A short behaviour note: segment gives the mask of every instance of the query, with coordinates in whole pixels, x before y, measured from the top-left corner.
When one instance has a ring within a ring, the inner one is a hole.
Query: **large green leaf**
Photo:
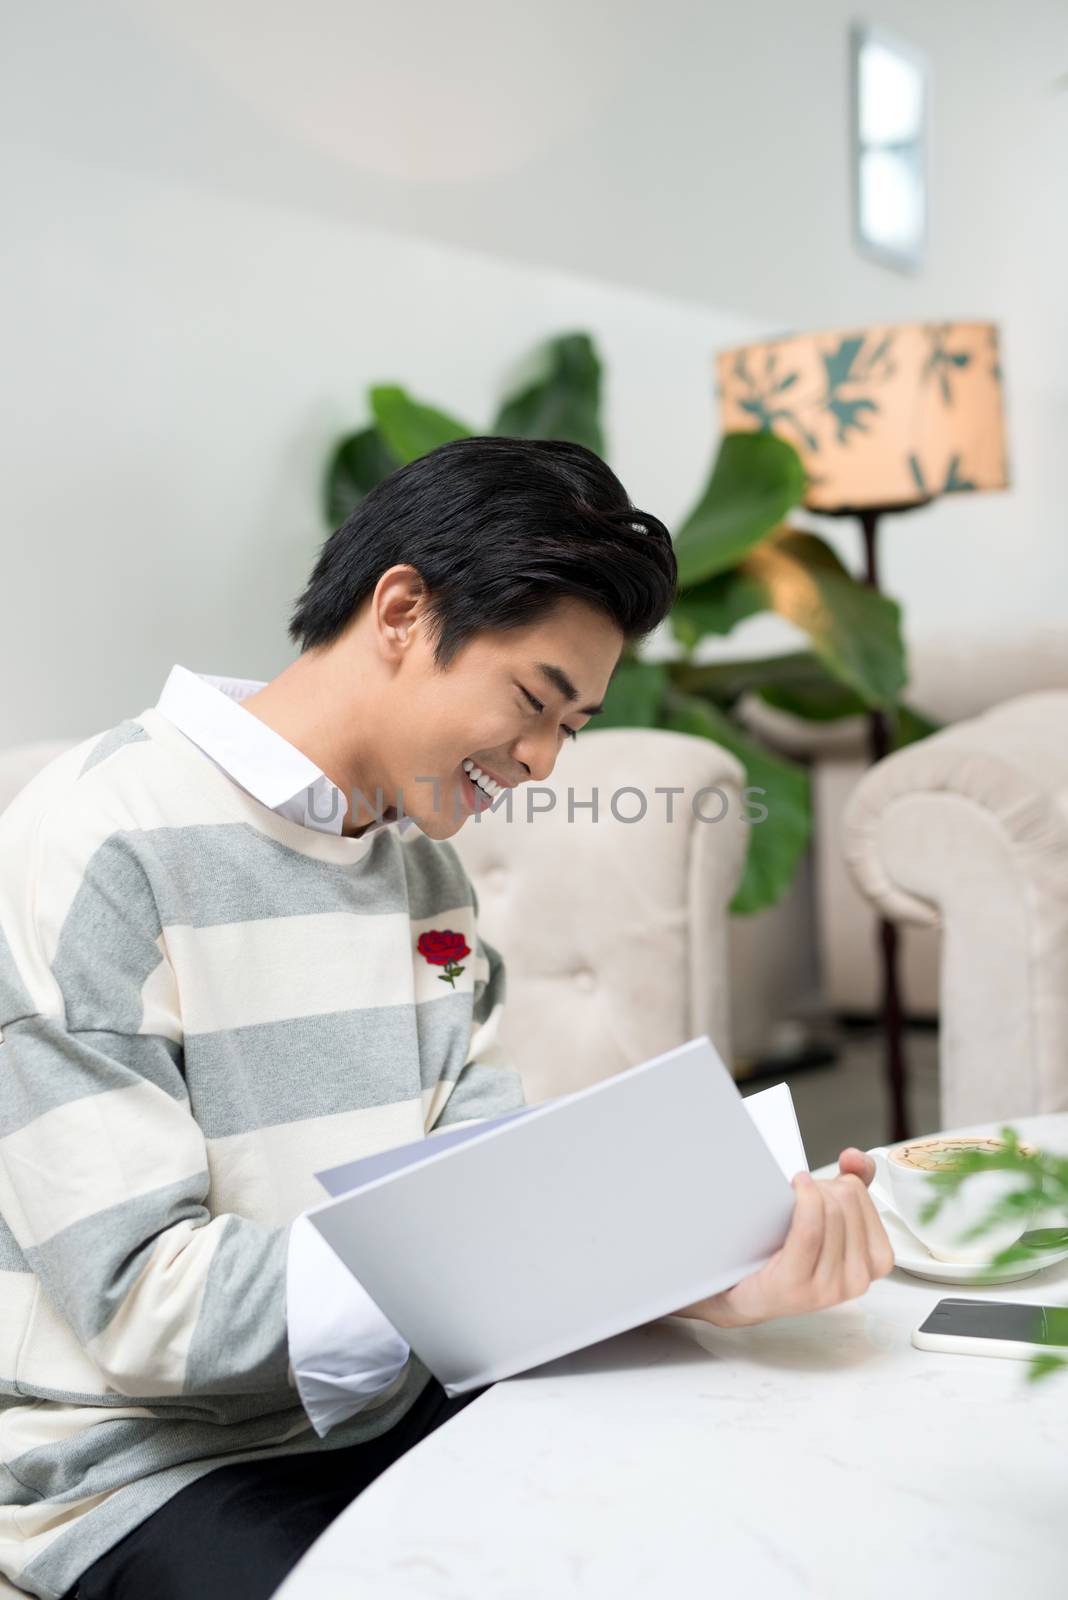
[[[324,511],[328,525],[332,528],[339,526],[368,492],[401,463],[390,452],[376,427],[369,428],[345,437],[339,441],[329,462],[324,484]]]
[[[678,597],[670,614],[670,623],[676,638],[690,650],[705,636],[711,634],[724,635],[730,632],[737,623],[767,608],[763,587],[738,568],[732,568],[683,591]]]
[[[807,479],[798,453],[787,441],[769,432],[742,432],[723,436],[708,485],[698,504],[678,532],[675,541],[680,587],[689,587],[731,567],[772,530],[802,501]]]
[[[846,717],[866,714],[869,708],[857,694],[821,668],[823,674],[820,678],[798,684],[776,683],[760,685],[759,695],[768,705],[802,719],[812,721],[831,721]]]
[[[583,445],[602,457],[605,452],[605,442],[599,417],[602,367],[591,338],[582,332],[553,338],[537,349],[523,366],[514,388],[501,405],[490,431],[500,436],[566,440]]]
[[[389,450],[404,464],[419,458],[443,443],[471,436],[472,430],[457,420],[434,408],[416,401],[399,386],[373,386],[369,391],[369,400],[376,424]]]
[[[645,662],[632,658],[624,658],[618,664],[605,697],[603,711],[597,715],[596,724],[597,729],[609,727],[650,727],[658,725],[660,709],[668,683],[667,670],[662,664]]]
[[[723,706],[729,706],[744,694],[773,687],[802,693],[830,681],[827,669],[814,654],[807,650],[746,659],[731,659],[698,665],[690,661],[673,663],[670,669],[673,684],[683,692],[711,699]]]
[[[868,714],[868,708],[861,698],[825,673],[822,682],[794,686],[770,684],[762,686],[759,692],[762,699],[772,707],[809,721],[827,721]],[[900,700],[889,712],[892,750],[899,750],[936,732],[940,725],[921,711]]]
[[[807,721],[825,721],[868,714],[869,708],[863,700],[830,674],[819,658],[810,652],[796,652],[768,657],[722,661],[699,666],[689,662],[673,664],[670,670],[673,684],[682,691],[710,698],[723,707],[732,705],[744,694],[755,693],[770,706]],[[919,710],[900,700],[890,711],[892,746],[896,750],[936,732],[941,725]]]
[[[793,880],[806,847],[811,829],[808,778],[804,769],[775,756],[744,733],[718,707],[706,700],[672,691],[668,694],[663,726],[709,739],[729,750],[744,765],[746,787],[763,791],[751,797],[747,814],[752,818],[747,856],[741,881],[729,907],[735,914],[752,914],[776,903]],[[768,815],[762,820],[756,820],[755,806],[764,806]],[[729,826],[733,819],[728,815],[719,826]]]
[[[768,606],[808,634],[813,649],[830,673],[859,696],[868,707],[891,707],[907,678],[898,604],[854,579],[825,541],[812,534],[788,531],[750,551],[742,565],[747,574],[762,586]]]

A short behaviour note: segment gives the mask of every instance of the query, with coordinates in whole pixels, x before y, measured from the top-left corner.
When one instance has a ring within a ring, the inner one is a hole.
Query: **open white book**
[[[733,1284],[763,1264],[782,1244],[794,1209],[790,1177],[808,1167],[789,1091],[784,1084],[743,1100],[711,1042],[703,1037],[582,1090],[490,1120],[469,1124],[316,1175],[333,1199],[307,1213],[311,1221],[451,1396],[486,1385],[667,1314]]]

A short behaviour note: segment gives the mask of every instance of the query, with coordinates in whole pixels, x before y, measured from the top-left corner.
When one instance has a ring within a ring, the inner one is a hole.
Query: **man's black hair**
[[[304,650],[329,644],[338,637],[386,570],[399,563],[415,566],[426,585],[437,664],[446,666],[465,642],[478,630],[512,628],[536,621],[564,597],[576,597],[605,612],[631,642],[655,629],[670,609],[676,590],[676,563],[669,532],[660,519],[634,508],[616,474],[592,451],[567,441],[487,436],[450,441],[391,473],[368,493],[339,528],[327,538],[290,623],[290,635]]]

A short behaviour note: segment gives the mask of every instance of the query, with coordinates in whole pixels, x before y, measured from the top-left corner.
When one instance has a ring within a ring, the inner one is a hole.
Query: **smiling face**
[[[376,596],[382,604],[364,620],[375,630],[379,656],[391,667],[375,719],[376,777],[387,797],[402,795],[405,810],[431,838],[450,838],[476,810],[489,806],[491,789],[547,780],[563,745],[597,714],[622,648],[624,635],[608,616],[579,599],[563,598],[539,620],[520,627],[475,633],[444,668],[435,663],[432,634],[419,601],[408,608],[402,594]]]
[[[568,733],[578,733],[603,699],[624,643],[645,639],[668,615],[677,590],[677,567],[670,531],[656,516],[635,506],[619,479],[596,453],[568,440],[476,436],[448,441],[390,472],[371,488],[325,542],[288,625],[301,655],[244,704],[319,766],[346,798],[343,833],[359,836],[395,798],[430,837],[448,838],[480,807],[479,790],[547,779]]]

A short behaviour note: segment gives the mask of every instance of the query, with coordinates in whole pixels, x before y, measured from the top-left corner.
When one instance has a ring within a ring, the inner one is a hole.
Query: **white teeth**
[[[490,798],[495,798],[500,791],[500,785],[481,770],[471,759],[467,757],[462,764],[462,768],[476,785]]]

